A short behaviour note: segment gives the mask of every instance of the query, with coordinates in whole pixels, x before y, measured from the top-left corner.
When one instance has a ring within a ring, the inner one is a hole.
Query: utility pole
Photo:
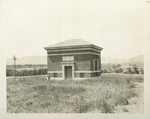
[[[16,80],[16,61],[17,59],[14,54],[13,58],[14,62],[14,77]]]

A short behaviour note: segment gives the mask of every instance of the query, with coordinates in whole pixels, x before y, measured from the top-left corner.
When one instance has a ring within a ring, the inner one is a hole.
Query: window
[[[80,78],[84,78],[84,73],[80,73]]]
[[[53,77],[57,77],[57,73],[53,73]]]
[[[97,70],[97,60],[95,60],[95,70]]]

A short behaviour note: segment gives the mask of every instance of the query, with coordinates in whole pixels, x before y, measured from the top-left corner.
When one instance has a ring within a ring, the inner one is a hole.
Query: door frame
[[[64,69],[65,79],[66,80],[67,80],[70,79],[68,80],[72,79],[72,66],[64,66],[65,70]],[[68,76],[68,72],[65,71],[69,71],[67,69],[68,67],[71,68],[71,77],[70,78],[65,77],[67,76]]]
[[[64,80],[66,79],[65,74],[65,66],[71,66],[72,68],[72,79],[74,79],[74,61],[69,61],[71,62],[62,62],[62,76]]]

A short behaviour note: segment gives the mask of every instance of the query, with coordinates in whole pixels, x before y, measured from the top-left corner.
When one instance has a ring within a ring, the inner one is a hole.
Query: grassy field
[[[75,80],[69,81],[65,80],[61,81],[53,80],[46,80],[46,76],[37,76],[19,77],[18,76],[16,80],[12,78],[7,78],[7,112],[10,113],[114,113],[118,112],[118,106],[125,106],[130,105],[130,99],[134,98],[138,98],[138,93],[136,89],[138,87],[134,84],[139,83],[143,85],[144,80],[143,75],[139,75],[119,74],[120,75],[114,74],[102,74],[102,76],[98,78],[94,79],[81,80],[79,81]],[[120,110],[123,112],[129,112],[129,109],[123,108]]]

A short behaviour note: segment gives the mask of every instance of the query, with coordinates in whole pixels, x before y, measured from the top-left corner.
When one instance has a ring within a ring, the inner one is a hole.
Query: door
[[[72,66],[66,66],[65,69],[65,79],[71,80],[72,78]]]

